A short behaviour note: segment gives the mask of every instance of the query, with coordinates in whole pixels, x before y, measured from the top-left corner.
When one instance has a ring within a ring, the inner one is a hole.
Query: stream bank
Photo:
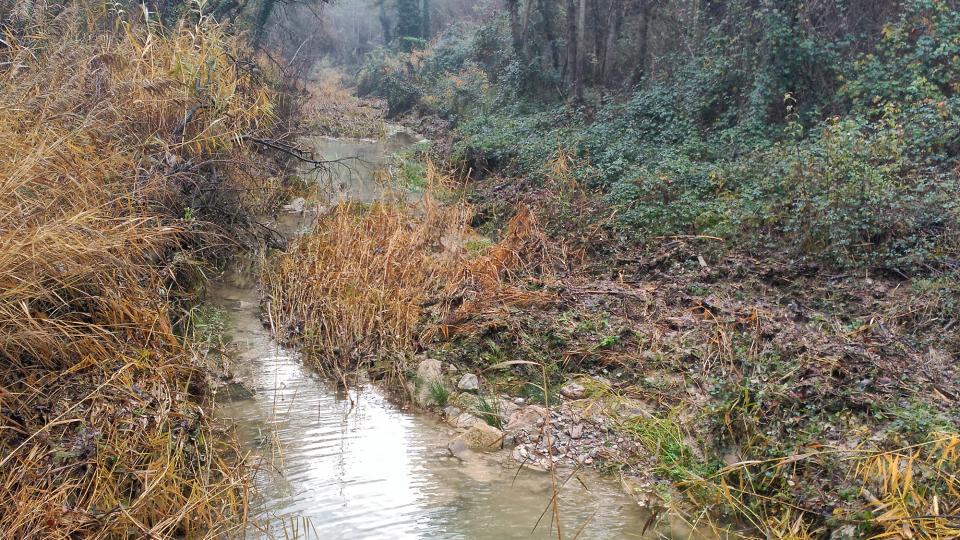
[[[341,211],[326,224],[332,228],[285,254],[272,283],[275,312],[285,338],[311,349],[314,360],[329,366],[373,365],[378,372],[399,373],[420,406],[436,410],[448,424],[472,433],[451,448],[494,442],[516,444],[516,460],[533,469],[552,466],[593,467],[615,475],[644,504],[701,520],[710,515],[743,529],[787,535],[871,535],[911,520],[908,509],[898,503],[898,492],[911,492],[910,508],[940,506],[930,494],[955,492],[958,384],[953,323],[937,328],[952,317],[948,282],[878,274],[831,274],[814,262],[774,256],[761,259],[711,236],[678,236],[642,243],[614,226],[606,201],[579,182],[574,157],[560,149],[539,172],[523,178],[505,177],[480,157],[458,165],[446,160],[450,141],[401,156],[395,177],[403,186],[419,186],[433,213],[396,207]],[[913,484],[890,488],[903,478],[894,472],[907,467],[924,469],[925,491]],[[949,516],[918,524],[926,531],[954,531]],[[508,429],[516,412],[529,418],[525,430]],[[347,332],[331,333],[326,321],[351,321]],[[884,508],[899,508],[895,521],[877,521]],[[554,409],[548,416],[528,407],[549,400]],[[335,287],[310,283],[319,276],[331,276]],[[412,275],[396,268],[417,268]]]
[[[256,308],[260,303],[254,266],[239,259],[211,288],[211,299],[229,315],[232,349],[230,370],[254,395],[233,395],[218,407],[219,422],[235,426],[242,446],[254,457],[256,494],[252,503],[251,535],[281,537],[288,535],[323,538],[557,538],[554,516],[558,514],[564,537],[597,538],[690,537],[681,524],[664,523],[651,527],[652,514],[642,509],[613,482],[584,469],[559,471],[558,513],[548,512],[554,480],[547,473],[518,465],[511,450],[480,452],[450,444],[464,432],[389,397],[381,385],[368,382],[362,375],[352,375],[348,391],[309,366],[294,349],[278,344]],[[374,203],[381,193],[374,174],[392,153],[417,139],[399,131],[381,141],[322,137],[310,140],[324,160],[356,155],[364,158],[348,168],[334,168],[326,180],[329,200],[293,203],[274,225],[288,236],[311,230],[314,210],[336,202]]]

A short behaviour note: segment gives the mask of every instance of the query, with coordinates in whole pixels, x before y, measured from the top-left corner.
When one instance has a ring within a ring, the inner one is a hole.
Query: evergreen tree
[[[412,40],[418,39],[421,35],[422,29],[422,25],[419,0],[397,0],[397,32],[401,47],[405,50],[409,50],[412,44]]]
[[[422,35],[423,39],[428,40],[431,38],[431,25],[430,0],[422,0]]]

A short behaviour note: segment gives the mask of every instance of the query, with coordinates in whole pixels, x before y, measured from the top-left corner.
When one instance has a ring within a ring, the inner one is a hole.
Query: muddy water
[[[451,457],[446,447],[454,431],[430,416],[406,410],[389,401],[378,388],[363,384],[345,394],[300,361],[294,352],[277,345],[258,317],[258,299],[254,282],[239,267],[228,271],[213,289],[213,298],[231,314],[231,334],[238,353],[232,369],[256,391],[253,398],[220,405],[218,414],[222,421],[236,426],[242,443],[259,465],[255,480],[258,490],[253,502],[254,523],[247,533],[250,538],[433,538],[456,539],[557,538],[549,511],[540,519],[551,497],[551,481],[546,473],[518,469],[505,453],[473,454],[463,459]],[[559,496],[563,538],[574,538],[581,527],[580,538],[607,539],[640,538],[648,517],[613,482],[582,472],[565,484]],[[354,170],[351,178],[334,178],[341,197],[368,199],[376,196],[376,185],[370,181],[370,171],[391,151],[410,142],[410,137],[396,136],[385,142],[322,140],[314,141],[326,158],[361,154],[368,163]],[[288,214],[281,225],[289,231],[302,230],[309,220],[300,214]],[[645,536],[683,536],[662,530]]]

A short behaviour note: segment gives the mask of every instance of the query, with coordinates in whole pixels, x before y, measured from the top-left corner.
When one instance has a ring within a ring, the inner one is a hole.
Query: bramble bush
[[[911,269],[934,262],[952,249],[948,241],[957,231],[956,180],[934,175],[907,159],[904,131],[890,118],[872,123],[848,118],[829,120],[816,135],[801,141],[779,143],[768,150],[755,154],[751,160],[730,167],[726,173],[737,186],[738,196],[733,218],[745,234],[760,231],[769,247],[788,247],[793,252],[818,258],[841,267],[868,265]]]
[[[585,185],[602,192],[622,234],[642,242],[652,237],[677,234],[708,234],[728,238],[731,245],[808,257],[841,268],[869,265],[904,272],[955,265],[958,255],[957,157],[960,150],[960,13],[943,0],[908,0],[876,36],[840,35],[825,39],[797,26],[782,8],[734,11],[731,16],[745,18],[742,37],[720,28],[708,29],[705,48],[673,52],[660,58],[661,69],[627,94],[592,105],[557,102],[558,74],[513,56],[508,27],[501,18],[475,29],[457,28],[438,37],[426,50],[403,54],[372,54],[361,72],[361,89],[387,98],[393,114],[415,109],[447,118],[456,126],[453,157],[474,168],[501,169],[536,180],[544,177],[544,167],[560,148],[576,157],[572,174]],[[765,45],[761,55],[741,45],[747,36]]]

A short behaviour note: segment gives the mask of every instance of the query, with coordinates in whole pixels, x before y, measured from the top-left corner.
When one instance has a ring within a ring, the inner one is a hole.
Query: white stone
[[[459,446],[458,441],[462,442],[467,448],[483,451],[493,451],[498,450],[502,447],[503,432],[483,422],[480,422],[475,424],[451,442],[451,445]]]
[[[584,398],[586,394],[586,390],[584,386],[574,382],[570,382],[563,386],[560,391],[561,395],[567,399],[576,400]]]
[[[475,392],[479,390],[479,381],[478,377],[474,374],[470,373],[465,373],[460,379],[457,385],[457,388],[464,391],[468,391]]]

